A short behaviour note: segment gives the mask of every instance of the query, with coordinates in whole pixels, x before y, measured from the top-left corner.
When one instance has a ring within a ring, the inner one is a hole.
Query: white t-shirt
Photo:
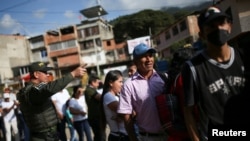
[[[73,108],[77,110],[84,111],[86,113],[87,113],[87,109],[86,104],[85,97],[83,94],[79,99],[75,99],[75,98],[70,99],[69,103],[69,107]],[[79,114],[79,115],[72,114],[73,116],[74,121],[80,121],[86,119],[87,119],[87,114],[84,116]]]
[[[56,106],[56,107],[59,111],[60,112],[64,114],[62,115],[65,115],[66,107],[66,102],[70,97],[69,93],[67,89],[63,89],[63,90],[57,93],[52,96],[51,95],[51,100],[55,102]]]
[[[103,98],[103,102],[104,110],[107,122],[110,128],[110,131],[113,132],[121,132],[125,134],[127,134],[126,129],[125,131],[124,123],[123,121],[119,122],[118,122],[112,119],[117,117],[117,113],[111,110],[107,105],[111,103],[111,102],[118,101],[119,101],[119,97],[117,96],[115,96],[109,92],[105,94]]]
[[[14,108],[12,108],[9,113],[8,113],[4,116],[3,117],[4,121],[6,122],[10,122],[17,119],[16,118],[14,111]],[[15,103],[13,101],[9,101],[9,102],[2,101],[2,105],[1,103],[2,107],[2,109],[7,108],[13,107],[11,106]]]
[[[17,95],[13,93],[9,93],[10,95],[10,100],[15,101],[17,100],[16,96]]]

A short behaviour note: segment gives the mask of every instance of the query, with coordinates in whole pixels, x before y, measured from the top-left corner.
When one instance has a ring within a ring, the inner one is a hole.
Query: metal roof
[[[108,14],[107,11],[103,10],[105,9],[99,5],[85,9],[81,10],[80,13],[86,17],[89,18],[93,18],[101,16]]]

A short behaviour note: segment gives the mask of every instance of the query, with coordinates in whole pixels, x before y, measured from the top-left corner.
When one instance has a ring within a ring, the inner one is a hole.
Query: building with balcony
[[[126,50],[126,44],[116,44],[114,40],[114,36],[112,26],[103,20],[99,18],[94,20],[88,21],[84,21],[80,24],[77,25],[78,41],[78,42],[80,46],[81,62],[83,63],[87,63],[89,68],[93,68],[95,72],[96,71],[100,73],[105,65],[110,65],[119,62],[127,60],[128,58],[126,54],[128,54]],[[94,68],[97,67],[96,69]]]
[[[159,33],[155,35],[152,37],[154,44],[154,45],[157,50],[159,57],[163,58],[167,58],[171,57],[171,49],[170,47],[171,45],[180,41],[184,41],[187,43],[191,44],[197,41],[198,40],[198,36],[199,30],[197,22],[197,18],[196,14],[191,14],[177,21],[169,27],[166,28]]]
[[[1,60],[0,71],[0,84],[10,85],[17,82],[20,76],[21,75],[26,74],[28,71],[27,66],[29,65],[30,61],[30,52],[27,41],[26,37],[18,34],[14,35],[0,35],[0,56]]]
[[[105,21],[101,16],[105,15],[108,13],[99,5],[96,6],[81,10],[80,13],[81,13],[88,19],[83,21],[79,24],[77,24],[78,41],[80,48],[81,63],[87,63],[89,68],[94,71],[99,75],[103,72],[104,67],[109,67],[115,65],[119,65],[119,63],[126,61],[129,57],[128,52],[126,49],[126,44],[116,44],[114,40],[114,35],[112,26]]]
[[[63,27],[62,27],[56,30],[50,30],[45,33],[44,37],[45,45],[47,48],[49,61],[51,66],[55,68],[56,76],[61,76],[66,73],[70,72],[74,68],[80,64],[79,51],[79,46],[77,40],[77,33],[76,26],[72,25],[69,26]]]
[[[49,59],[48,61],[48,56],[47,49],[45,44],[44,35],[37,35],[39,36],[34,36],[28,39],[29,44],[31,53],[30,56],[31,54],[31,62],[35,62],[40,61],[47,63],[48,63]]]

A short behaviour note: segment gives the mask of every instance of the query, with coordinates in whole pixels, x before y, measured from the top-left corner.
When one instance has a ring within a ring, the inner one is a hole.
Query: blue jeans
[[[58,133],[59,131],[59,137],[61,141],[67,141],[67,137],[65,132],[66,124],[66,117],[64,116],[63,120],[60,121],[60,123],[58,123],[57,128]]]
[[[84,139],[84,132],[85,132],[87,140],[88,141],[92,141],[92,139],[90,127],[87,119],[79,121],[74,121],[74,126],[77,132],[79,137],[79,141],[83,141]]]
[[[23,114],[22,113],[18,113],[17,115],[18,123],[18,127],[20,136],[22,136],[23,133],[24,135],[24,141],[29,141],[30,135],[28,126],[27,126],[25,121],[24,120]]]
[[[120,134],[120,136],[116,136],[112,134],[109,134],[108,139],[108,141],[129,141],[129,136],[128,135]]]
[[[75,134],[75,128],[72,126],[68,126],[70,133],[70,141],[78,141]]]

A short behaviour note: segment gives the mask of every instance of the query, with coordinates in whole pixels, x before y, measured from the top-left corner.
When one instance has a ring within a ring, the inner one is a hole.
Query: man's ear
[[[35,78],[38,78],[38,72],[36,71],[34,72],[33,73]]]

